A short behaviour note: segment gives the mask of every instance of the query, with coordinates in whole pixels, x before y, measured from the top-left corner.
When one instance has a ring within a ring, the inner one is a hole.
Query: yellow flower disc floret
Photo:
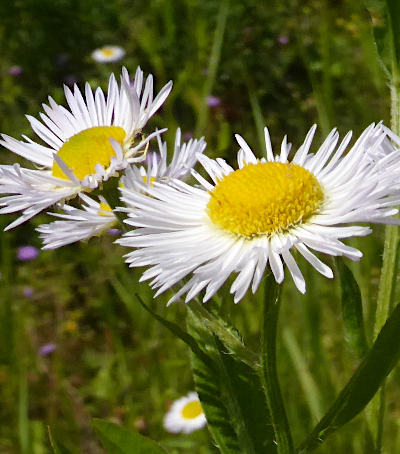
[[[303,167],[290,163],[269,162],[265,163],[250,164],[223,177],[210,193],[211,197],[207,207],[207,212],[213,224],[234,234],[250,238],[260,235],[271,235],[278,232],[285,232],[292,227],[305,221],[319,209],[324,198],[323,191],[315,176]]]
[[[110,138],[114,139],[122,145],[126,134],[123,128],[114,126],[102,126],[100,127],[95,127],[84,130],[73,136],[63,144],[57,154],[74,173],[77,178],[82,180],[87,176],[96,173],[95,166],[98,162],[106,169],[110,164],[112,156],[115,156],[115,152],[110,142]],[[52,170],[52,175],[57,178],[68,179],[58,164],[54,162]]]
[[[191,401],[184,406],[182,410],[182,417],[185,419],[192,419],[196,418],[202,414],[203,412],[201,405],[199,401]]]

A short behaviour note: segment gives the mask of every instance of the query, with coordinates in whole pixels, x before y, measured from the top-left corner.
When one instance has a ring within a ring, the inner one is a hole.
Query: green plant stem
[[[204,91],[198,115],[198,119],[195,131],[195,137],[202,135],[208,118],[209,109],[207,105],[207,98],[212,92],[215,81],[220,58],[223,41],[229,9],[229,0],[221,1],[218,15],[211,53],[207,70],[207,78],[205,82]]]
[[[373,335],[375,339],[385,323],[393,307],[393,299],[395,287],[395,279],[397,267],[398,257],[399,231],[397,226],[386,225],[382,267],[381,272],[378,293],[375,324]],[[382,450],[382,436],[384,423],[385,409],[385,383],[382,384],[381,391],[373,399],[369,412],[372,429],[376,435],[375,446],[375,453],[380,453]],[[390,85],[391,103],[391,128],[396,134],[400,134],[400,100],[399,79],[397,69],[393,67],[392,72],[392,80]]]
[[[279,384],[276,360],[276,346],[277,332],[280,304],[280,285],[276,283],[274,278],[271,274],[266,282],[262,328],[261,362],[260,375],[269,409],[276,440],[278,454],[290,454],[294,453],[293,443]]]

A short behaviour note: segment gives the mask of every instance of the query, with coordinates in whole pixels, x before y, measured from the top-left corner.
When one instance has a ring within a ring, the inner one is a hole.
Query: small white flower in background
[[[36,229],[39,233],[44,245],[41,249],[55,249],[59,247],[79,241],[88,239],[96,235],[100,235],[115,225],[117,220],[111,209],[105,200],[100,197],[100,202],[94,200],[84,194],[79,194],[83,202],[81,210],[65,204],[63,208],[64,213],[49,213],[61,219],[48,224],[43,224]]]
[[[145,148],[148,142],[163,131],[156,131],[145,138],[141,137],[142,129],[164,102],[172,88],[172,81],[165,85],[157,96],[153,100],[153,78],[150,74],[143,85],[143,72],[138,67],[133,84],[131,82],[128,71],[123,67],[120,88],[113,74],[110,76],[107,95],[98,87],[94,92],[87,82],[85,86],[85,100],[76,84],[73,93],[68,87],[64,87],[66,97],[70,110],[58,104],[49,96],[49,105],[43,104],[44,113],[40,114],[42,122],[31,116],[27,116],[33,130],[47,145],[41,145],[23,135],[24,141],[20,141],[6,135],[2,135],[1,145],[13,152],[29,160],[36,166],[40,166],[40,170],[25,169],[18,164],[12,166],[0,164],[0,195],[8,194],[0,199],[0,214],[5,214],[22,211],[22,215],[5,229],[9,229],[24,222],[48,207],[83,192],[89,192],[108,179],[127,167],[129,164],[142,161],[145,157]]]
[[[207,423],[201,404],[198,397],[197,393],[191,392],[186,396],[174,401],[164,419],[164,428],[171,433],[185,433],[187,434],[203,428]]]
[[[100,198],[99,202],[81,193],[80,198],[84,202],[81,209],[66,205],[62,206],[63,213],[49,213],[61,219],[51,223],[41,225],[37,229],[44,244],[43,249],[54,249],[77,241],[89,239],[93,236],[101,234],[116,224],[117,220],[114,214],[104,198]],[[146,157],[145,166],[129,166],[122,177],[120,183],[124,187],[135,191],[139,185],[145,183],[150,186],[156,181],[166,183],[172,178],[181,179],[185,178],[197,162],[198,156],[204,151],[206,144],[203,139],[198,140],[192,139],[185,143],[181,144],[181,133],[179,128],[176,133],[173,156],[169,166],[167,158],[167,145],[158,138],[159,153],[149,152]],[[126,208],[118,208],[118,211],[126,211]]]
[[[96,62],[103,63],[107,63],[116,62],[120,60],[125,56],[126,52],[122,47],[110,45],[107,45],[100,48],[96,49],[92,52],[91,56]]]
[[[387,138],[386,131],[381,125],[372,125],[367,128],[349,151],[345,153],[351,139],[351,133],[347,134],[338,147],[339,136],[336,130],[332,131],[315,154],[309,153],[316,127],[312,127],[303,143],[289,162],[290,145],[284,137],[279,155],[274,155],[267,128],[265,128],[266,156],[258,160],[242,137],[236,136],[240,149],[237,156],[239,169],[235,170],[222,159],[213,160],[203,155],[198,156],[200,162],[212,180],[213,185],[197,173],[192,172],[202,187],[193,187],[175,179],[167,185],[142,186],[143,192],[123,189],[123,200],[129,207],[127,223],[136,229],[119,238],[118,243],[136,249],[125,256],[131,267],[151,266],[144,272],[141,281],[151,279],[151,286],[157,290],[155,297],[170,288],[192,273],[191,277],[169,302],[173,302],[186,293],[186,303],[205,288],[204,301],[210,299],[233,272],[238,274],[230,289],[236,303],[242,299],[250,285],[254,294],[268,265],[277,283],[283,282],[285,265],[300,292],[305,293],[305,280],[290,250],[295,249],[319,272],[329,278],[333,277],[332,270],[313,254],[310,249],[334,256],[344,256],[357,261],[363,256],[360,251],[343,243],[340,239],[370,234],[371,230],[368,226],[344,225],[362,222],[373,223],[399,224],[399,219],[394,219],[400,199],[398,192],[400,177],[400,153]]]

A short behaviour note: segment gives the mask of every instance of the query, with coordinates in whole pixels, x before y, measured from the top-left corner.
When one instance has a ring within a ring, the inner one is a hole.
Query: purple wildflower
[[[39,347],[38,352],[39,355],[42,356],[46,356],[54,352],[57,347],[56,344],[52,343],[48,343]]]
[[[23,291],[23,295],[27,298],[32,298],[32,297],[34,294],[34,290],[33,288],[28,286],[29,287],[25,287]]]
[[[111,228],[108,230],[108,234],[112,236],[119,236],[123,233],[122,230],[115,228]]]
[[[25,245],[27,246],[22,246],[17,249],[17,258],[21,261],[29,261],[34,259],[38,257],[39,252],[37,248],[33,246],[29,245]]]
[[[18,76],[22,74],[23,70],[24,69],[20,66],[18,65],[14,65],[9,68],[8,74],[14,76]]]
[[[210,95],[212,96],[207,96],[206,100],[207,102],[208,107],[212,107],[211,108],[219,106],[221,102],[220,98]]]
[[[286,36],[283,35],[278,38],[278,42],[283,45],[285,45],[289,43],[289,38]]]

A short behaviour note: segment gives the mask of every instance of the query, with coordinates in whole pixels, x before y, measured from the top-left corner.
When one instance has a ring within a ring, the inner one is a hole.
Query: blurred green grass
[[[316,144],[336,125],[343,136],[350,128],[357,134],[373,121],[389,120],[389,95],[375,57],[368,15],[358,2],[318,0],[280,2],[189,0],[128,1],[124,0],[26,0],[0,3],[0,131],[15,137],[31,133],[24,114],[37,115],[49,94],[63,104],[62,83],[91,81],[106,88],[109,72],[119,73],[122,63],[133,73],[138,65],[155,76],[157,90],[170,79],[174,79],[174,91],[150,126],[169,127],[166,138],[171,144],[178,124],[185,133],[206,135],[209,156],[222,156],[233,164],[236,149],[232,134],[239,133],[262,154],[262,127],[267,124],[276,147],[286,133],[296,148],[314,121],[320,126]],[[187,349],[154,321],[135,299],[135,292],[162,315],[183,324],[186,309],[179,303],[166,309],[164,297],[153,302],[151,289],[137,282],[141,273],[128,270],[122,261],[123,249],[112,244],[113,237],[106,236],[51,252],[43,252],[32,262],[18,262],[16,252],[18,246],[29,244],[41,247],[33,227],[50,219],[44,214],[14,231],[1,234],[0,327],[0,454],[42,454],[50,452],[46,426],[50,425],[57,439],[74,453],[94,454],[103,452],[92,431],[89,420],[93,417],[107,418],[135,428],[168,446],[172,453],[215,453],[206,431],[180,436],[166,434],[161,423],[169,402],[193,389]],[[285,286],[278,364],[296,441],[301,439],[327,407],[356,366],[357,360],[343,339],[338,284],[319,276],[301,261],[308,283],[308,293],[301,297],[289,281]],[[368,333],[372,333],[382,247],[382,228],[377,228],[371,237],[353,241],[366,256],[352,267],[362,287]],[[321,446],[319,453],[367,453],[370,445],[364,414]],[[225,287],[221,296],[223,312],[237,325],[250,345],[258,343],[259,302],[247,298],[239,305],[232,304]],[[399,374],[396,370],[389,381],[385,444],[388,453],[400,452],[398,392]],[[122,62],[104,65],[91,61],[91,50],[107,43],[123,46],[127,53]],[[38,355],[39,347],[48,343],[56,343],[57,349],[46,357]],[[215,108],[206,106],[207,95],[217,96],[222,102]],[[12,163],[15,157],[3,149],[1,163]],[[21,66],[22,73],[16,76],[8,73],[13,65]],[[14,216],[1,216],[0,227],[7,225]]]

